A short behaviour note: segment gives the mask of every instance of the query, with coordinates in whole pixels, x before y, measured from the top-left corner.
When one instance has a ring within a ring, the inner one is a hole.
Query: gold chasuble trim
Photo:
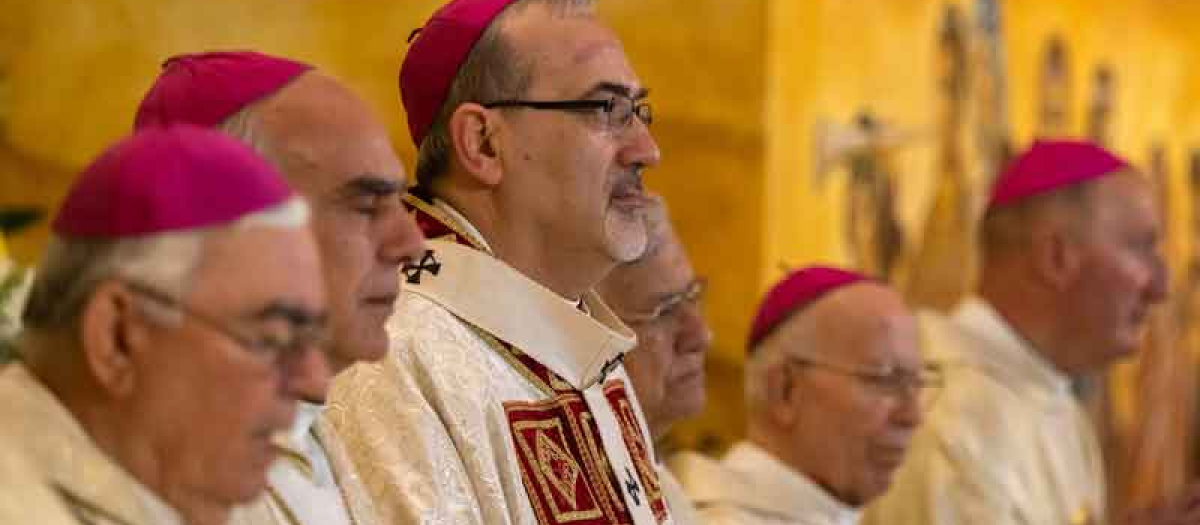
[[[569,392],[541,402],[509,402],[504,405],[522,474],[522,480],[529,495],[540,525],[629,525],[632,519],[614,488],[616,481],[599,441],[599,431],[582,396]]]
[[[539,525],[631,525],[635,522],[664,524],[671,522],[641,420],[625,382],[620,359],[635,344],[635,336],[592,292],[585,297],[586,313],[492,256],[486,249],[486,240],[472,237],[473,229],[455,223],[453,215],[433,204],[408,196],[404,200],[427,237],[434,256],[420,264],[431,270],[421,275],[415,265],[411,272],[418,277],[407,290],[432,300],[464,323],[547,399],[502,402],[523,484]]]

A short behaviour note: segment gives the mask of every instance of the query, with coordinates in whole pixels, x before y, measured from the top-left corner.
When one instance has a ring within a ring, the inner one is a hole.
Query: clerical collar
[[[305,401],[301,401],[297,403],[297,412],[291,428],[289,432],[289,441],[292,446],[298,448],[300,444],[304,443],[311,432],[316,420],[325,409],[325,405],[321,404],[316,404]]]
[[[472,223],[468,219],[452,206],[439,198],[434,197],[433,200],[434,205],[459,227],[467,235],[475,242],[479,244],[487,253],[492,253],[492,249],[486,239]],[[578,299],[563,299],[574,308],[577,308],[587,313],[587,307],[585,302],[582,298]]]
[[[753,443],[743,441],[734,445],[725,457],[718,461],[695,454],[687,454],[676,458],[675,466],[687,493],[698,508],[713,507],[728,507],[744,509],[781,518],[790,523],[813,523],[825,525],[853,525],[860,518],[860,509],[845,504],[814,482],[806,475],[793,469]]]
[[[473,240],[481,245],[485,251],[491,253],[492,250],[487,240],[475,226],[463,215],[452,206],[439,198],[433,197],[433,204],[466,232]]]
[[[848,525],[857,522],[860,514],[859,509],[845,504],[817,484],[805,474],[795,470],[759,447],[749,442],[743,442],[734,446],[722,462],[731,469],[757,482],[747,485],[762,497],[756,502],[764,506],[763,510],[779,512],[794,518],[812,517],[821,523]]]
[[[576,389],[584,390],[602,379],[623,354],[635,345],[635,335],[603,303],[593,291],[585,295],[582,309],[491,255],[453,241],[435,239],[428,242],[440,265],[437,272],[424,272],[415,280],[410,280],[404,289],[429,298],[465,321],[510,344],[559,375]]]
[[[953,350],[969,360],[1013,381],[1034,385],[1055,399],[1072,399],[1070,379],[1055,367],[1011,326],[1005,320],[989,303],[975,297],[963,302],[953,313],[955,323],[976,338],[988,342],[987,348],[978,348],[961,345]]]

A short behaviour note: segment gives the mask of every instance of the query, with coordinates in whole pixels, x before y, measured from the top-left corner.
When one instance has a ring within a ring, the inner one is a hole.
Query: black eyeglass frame
[[[634,117],[642,121],[644,125],[649,126],[653,121],[653,113],[651,104],[645,100],[622,95],[614,95],[607,99],[589,99],[546,101],[540,101],[516,99],[509,99],[480,103],[484,107],[489,109],[500,108],[526,108],[530,109],[575,112],[580,112],[599,109],[605,112],[608,126],[615,129],[622,129],[630,125]],[[630,109],[628,114],[621,116],[621,122],[613,122],[618,104],[618,99],[628,100]]]

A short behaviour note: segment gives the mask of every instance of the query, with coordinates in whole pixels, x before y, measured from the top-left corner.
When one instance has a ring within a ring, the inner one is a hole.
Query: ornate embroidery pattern
[[[549,400],[537,402],[510,402],[504,404],[522,473],[522,480],[541,525],[629,525],[633,521],[612,488],[615,482],[599,442],[599,432],[583,398],[578,393],[560,394]]]
[[[600,430],[581,393],[561,377],[519,349],[467,322],[482,338],[532,384],[551,399],[534,402],[507,402],[504,406],[522,475],[522,481],[540,525],[632,525],[633,521],[622,496],[624,488],[632,485],[631,501],[636,501],[643,496],[631,472],[625,472],[626,479],[621,483],[612,469],[603,446]],[[473,240],[438,209],[410,194],[403,199],[427,238],[441,238],[482,250]],[[648,494],[654,514],[660,524],[664,521],[666,513],[653,466],[649,464],[635,414],[631,413],[632,429],[641,449],[633,453],[634,459],[649,466],[653,490]],[[630,447],[631,441],[626,418],[617,411],[625,444]],[[649,487],[643,464],[636,467],[642,485]],[[620,391],[614,395],[628,403],[622,383],[616,382]],[[612,398],[605,389],[606,398],[616,407]],[[615,359],[612,368],[620,363]]]
[[[413,215],[415,221],[427,239],[442,239],[447,238],[459,244],[472,247],[478,250],[484,250],[470,236],[456,226],[435,206],[420,199],[411,194],[404,194],[403,199],[404,205]]]
[[[643,438],[638,417],[626,392],[624,382],[620,380],[612,380],[604,384],[604,393],[618,419],[622,436],[629,451],[642,484],[646,490],[646,496],[657,522],[663,524],[668,516],[667,507],[655,466],[650,459],[649,450]]]

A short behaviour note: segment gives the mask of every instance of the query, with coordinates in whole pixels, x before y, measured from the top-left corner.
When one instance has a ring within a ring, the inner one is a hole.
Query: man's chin
[[[252,503],[262,496],[268,487],[267,471],[265,468],[260,475],[257,471],[254,477],[244,476],[239,485],[234,490],[230,492],[227,498],[229,504],[236,505],[242,505]]]
[[[620,264],[631,262],[636,260],[644,254],[647,247],[647,238],[644,232],[640,235],[621,235],[609,238],[609,252],[614,261]]]
[[[374,362],[383,359],[387,354],[389,347],[389,342],[385,331],[369,338],[358,345],[354,355],[350,356],[346,356],[347,366],[359,362]]]

